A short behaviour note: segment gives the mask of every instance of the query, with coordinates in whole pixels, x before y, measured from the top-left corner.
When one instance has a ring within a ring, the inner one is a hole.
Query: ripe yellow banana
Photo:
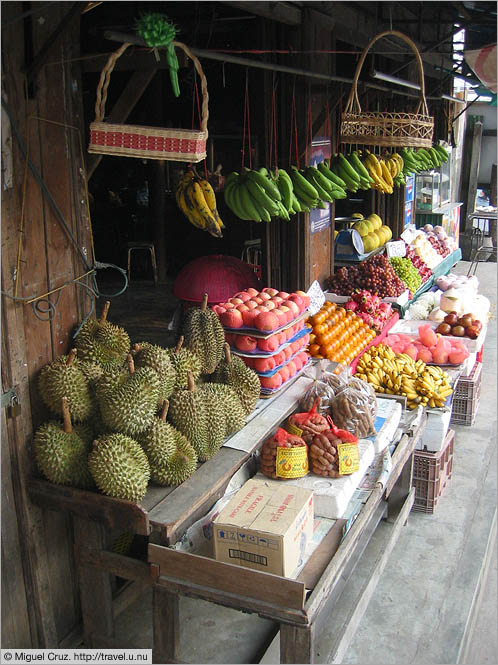
[[[204,195],[205,201],[209,208],[213,216],[216,220],[220,228],[224,228],[225,226],[222,221],[217,209],[216,195],[211,185],[208,180],[203,178],[199,180],[199,184],[201,188]]]
[[[187,203],[191,202],[194,207],[205,222],[206,230],[215,237],[222,237],[221,229],[217,221],[213,215],[206,201],[200,184],[195,179],[185,188],[185,195]]]

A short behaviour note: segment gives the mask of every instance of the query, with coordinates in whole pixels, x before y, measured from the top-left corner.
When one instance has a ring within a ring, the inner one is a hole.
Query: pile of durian
[[[52,483],[99,491],[113,497],[138,502],[145,496],[149,482],[165,486],[177,486],[192,476],[199,463],[212,458],[221,447],[226,437],[242,428],[260,396],[259,377],[237,357],[232,357],[217,315],[208,308],[206,293],[201,306],[189,309],[184,316],[180,337],[175,348],[166,348],[146,342],[132,344],[126,331],[107,320],[110,302],[106,303],[100,318],[88,320],[81,328],[69,353],[42,368],[37,382],[41,398],[53,415],[53,419],[40,426],[34,435],[34,455],[39,471]]]

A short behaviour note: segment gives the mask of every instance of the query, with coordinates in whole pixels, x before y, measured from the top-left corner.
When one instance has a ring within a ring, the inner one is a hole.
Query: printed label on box
[[[290,448],[277,447],[276,466],[276,476],[283,478],[298,478],[304,476],[308,473],[308,464],[307,447],[303,446]]]
[[[339,464],[339,475],[348,475],[359,470],[359,461],[360,463],[358,445],[349,443],[342,443],[337,445],[338,458]]]

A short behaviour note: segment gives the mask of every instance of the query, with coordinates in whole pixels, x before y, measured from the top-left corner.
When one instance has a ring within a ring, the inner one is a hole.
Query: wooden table
[[[79,573],[84,642],[87,647],[119,647],[114,638],[114,618],[117,612],[135,599],[146,585],[153,585],[154,662],[177,662],[179,642],[179,595],[187,595],[280,621],[281,663],[313,663],[313,643],[316,620],[331,597],[339,595],[380,520],[386,518],[396,523],[392,533],[393,545],[410,511],[414,496],[411,480],[413,451],[425,425],[425,421],[415,431],[404,434],[393,455],[393,468],[386,487],[376,487],[337,551],[324,570],[307,600],[303,582],[251,570],[171,549],[189,527],[221,497],[234,473],[245,464],[254,464],[254,453],[265,438],[264,431],[274,431],[269,417],[264,427],[259,426],[263,413],[251,422],[261,435],[250,452],[223,447],[213,459],[201,465],[191,478],[177,488],[150,487],[144,500],[139,504],[103,496],[97,493],[59,486],[40,480],[32,480],[29,490],[31,500],[48,509],[69,511],[73,516],[75,552]],[[114,538],[124,531],[148,537],[148,563],[108,550]],[[113,585],[116,576],[132,581],[126,592],[113,602]],[[275,398],[273,413],[282,420],[296,409],[296,399],[288,399],[280,412]]]

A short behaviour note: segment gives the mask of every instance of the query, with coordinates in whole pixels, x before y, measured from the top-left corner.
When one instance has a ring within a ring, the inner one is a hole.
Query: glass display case
[[[431,212],[441,206],[441,174],[439,170],[435,170],[425,173],[418,173],[415,177],[415,212]]]

